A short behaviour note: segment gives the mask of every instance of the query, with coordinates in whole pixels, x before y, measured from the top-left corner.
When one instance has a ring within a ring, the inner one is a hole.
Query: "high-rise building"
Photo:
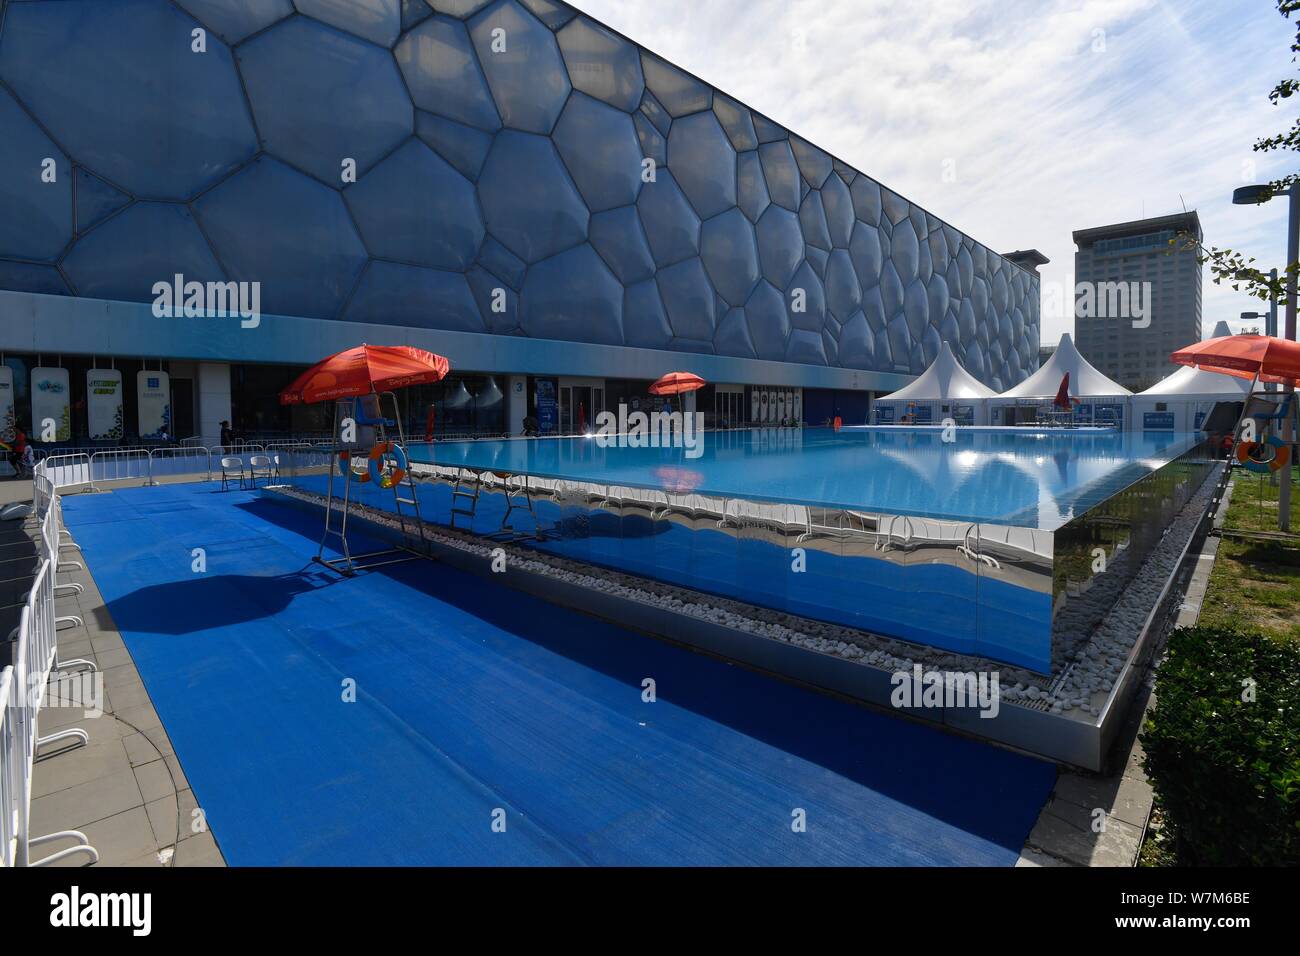
[[[1202,271],[1194,249],[1170,244],[1182,232],[1201,240],[1202,230],[1195,210],[1185,213],[1075,231],[1076,254],[1075,341],[1081,353],[1104,374],[1134,391],[1148,388],[1178,368],[1169,361],[1170,352],[1201,338],[1202,304]]]

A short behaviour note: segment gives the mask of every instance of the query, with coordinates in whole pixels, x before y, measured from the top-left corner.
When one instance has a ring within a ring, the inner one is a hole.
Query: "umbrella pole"
[[[1247,399],[1243,404],[1242,411],[1237,424],[1234,429],[1233,436],[1233,448],[1230,452],[1230,458],[1235,449],[1236,444],[1240,441],[1241,431],[1243,425],[1249,412],[1251,401],[1253,398],[1256,386],[1259,382],[1260,372],[1257,371],[1251,382],[1247,395]]]

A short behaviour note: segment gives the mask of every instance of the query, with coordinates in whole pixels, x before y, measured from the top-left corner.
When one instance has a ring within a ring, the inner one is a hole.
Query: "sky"
[[[1042,268],[1044,295],[1042,342],[1050,345],[1071,328],[1074,276],[1072,230],[1197,209],[1207,245],[1233,248],[1256,258],[1261,269],[1284,266],[1287,201],[1277,198],[1263,206],[1232,206],[1231,193],[1239,185],[1272,180],[1297,168],[1295,153],[1255,153],[1254,141],[1290,127],[1299,104],[1272,105],[1267,94],[1281,78],[1296,74],[1289,49],[1295,27],[1276,12],[1274,0],[600,0],[569,0],[572,4],[792,130],[999,252],[1036,247],[1053,261]],[[1207,334],[1221,318],[1240,331],[1242,311],[1265,311],[1264,303],[1214,283],[1204,267],[1203,326]]]

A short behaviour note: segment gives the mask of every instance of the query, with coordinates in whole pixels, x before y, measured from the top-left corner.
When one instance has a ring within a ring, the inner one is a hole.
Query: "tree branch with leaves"
[[[1281,308],[1286,305],[1286,289],[1288,277],[1300,271],[1300,263],[1291,262],[1280,271],[1277,280],[1256,265],[1256,259],[1229,248],[1207,247],[1196,237],[1184,230],[1170,241],[1170,253],[1193,251],[1202,265],[1209,265],[1214,284],[1230,284],[1234,290],[1268,302],[1276,300]],[[1253,146],[1254,152],[1267,153],[1282,151],[1300,152],[1300,118],[1290,128],[1276,135],[1260,138]],[[1276,107],[1300,91],[1300,79],[1290,77],[1280,80],[1269,94],[1269,99]],[[1268,184],[1274,196],[1292,188],[1300,188],[1300,173],[1293,172]],[[1290,22],[1293,13],[1300,12],[1300,0],[1277,0],[1278,12]],[[1295,35],[1290,46],[1293,65],[1300,57],[1300,18],[1297,18]]]

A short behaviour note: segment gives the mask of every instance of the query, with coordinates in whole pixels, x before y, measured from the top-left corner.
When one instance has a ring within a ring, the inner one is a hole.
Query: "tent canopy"
[[[1137,397],[1187,398],[1191,399],[1202,398],[1230,401],[1240,400],[1250,392],[1250,381],[1240,378],[1190,367],[1182,367],[1152,387],[1140,393]]]
[[[1079,353],[1070,336],[1067,332],[1062,335],[1059,345],[1046,364],[1024,381],[997,396],[1006,399],[1052,399],[1057,395],[1066,372],[1070,373],[1070,391],[1072,396],[1083,398],[1109,396],[1128,396],[1132,393],[1100,372]]]
[[[1249,381],[1220,373],[1183,366],[1136,397],[1199,399],[1226,401],[1239,400],[1249,392]],[[1227,322],[1220,319],[1209,338],[1220,338],[1233,334]]]
[[[995,397],[997,393],[980,382],[960,365],[951,350],[946,340],[932,365],[914,381],[900,390],[880,398],[881,402],[970,400]]]

